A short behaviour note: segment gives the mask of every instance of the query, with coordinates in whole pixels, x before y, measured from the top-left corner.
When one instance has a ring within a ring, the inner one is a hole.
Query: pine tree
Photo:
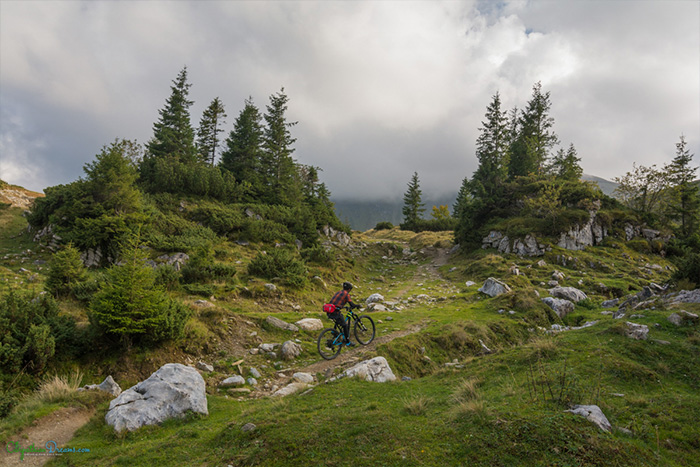
[[[549,92],[542,94],[541,83],[537,82],[533,87],[533,94],[519,120],[519,132],[511,147],[511,156],[509,168],[509,173],[512,177],[517,176],[524,176],[530,174],[541,174],[544,168],[550,152],[560,142],[557,136],[553,131],[554,119],[548,115],[551,107]]]
[[[669,205],[671,215],[680,221],[679,233],[682,238],[686,238],[697,231],[700,218],[700,195],[698,185],[694,183],[698,167],[692,167],[692,161],[693,155],[689,152],[685,138],[681,135],[680,142],[676,144],[676,156],[669,165],[664,168],[669,175],[671,186],[671,199]]]
[[[267,191],[266,199],[274,204],[294,205],[300,201],[300,190],[296,164],[291,155],[294,151],[292,144],[297,140],[291,137],[289,129],[298,122],[287,122],[286,116],[288,97],[284,93],[284,88],[278,93],[270,96],[270,103],[266,108],[267,112],[264,116],[265,126],[263,139],[264,165],[267,169],[266,185]]]
[[[255,197],[263,191],[263,155],[262,150],[263,136],[262,116],[251,98],[245,100],[245,105],[234,123],[234,127],[225,142],[226,148],[222,154],[220,164],[222,168],[233,173],[237,180],[248,188],[248,192]]]
[[[201,158],[205,162],[213,166],[215,162],[217,151],[219,144],[219,134],[221,131],[220,126],[225,123],[224,118],[227,116],[223,104],[217,96],[203,113],[197,133],[197,147]]]
[[[506,114],[501,109],[500,95],[496,93],[485,114],[486,121],[482,121],[482,125],[476,144],[476,153],[479,165],[472,178],[473,195],[480,198],[487,204],[491,204],[495,196],[502,192],[502,186],[507,176],[508,164],[508,152],[509,140]]]
[[[583,173],[583,170],[579,164],[581,160],[577,155],[576,150],[572,142],[566,152],[561,147],[554,157],[549,168],[550,172],[557,178],[568,181],[579,181]]]
[[[191,125],[189,109],[194,102],[187,99],[191,85],[187,81],[187,67],[184,67],[173,82],[170,96],[166,101],[166,106],[159,111],[160,118],[153,126],[154,135],[147,145],[149,157],[156,158],[171,157],[185,163],[194,163],[197,159],[197,153],[194,140],[194,130]]]
[[[424,210],[421,198],[422,194],[420,187],[419,180],[417,172],[414,173],[408,185],[408,189],[403,198],[404,202],[404,206],[402,210],[404,217],[404,221],[401,227],[406,230],[410,230],[415,228],[419,222],[421,215]]]

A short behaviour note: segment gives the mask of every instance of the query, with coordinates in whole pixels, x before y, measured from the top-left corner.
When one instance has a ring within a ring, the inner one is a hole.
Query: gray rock
[[[370,305],[372,303],[384,302],[384,298],[381,294],[377,293],[374,293],[369,296],[365,301],[366,305]]]
[[[265,285],[264,283],[264,288],[265,288],[267,292],[276,292],[277,290],[277,286],[274,284],[270,283],[266,283]]]
[[[550,297],[546,297],[541,300],[554,311],[561,318],[573,312],[575,308],[574,304],[570,301],[565,299]]]
[[[298,344],[292,341],[287,341],[282,344],[280,351],[280,358],[287,361],[292,360],[296,358],[300,355],[302,351],[302,347]]]
[[[298,382],[310,384],[314,382],[314,378],[311,374],[307,373],[299,372],[297,372],[292,375],[293,379]]]
[[[225,379],[219,383],[219,387],[231,387],[240,386],[245,384],[245,380],[242,376],[238,375],[235,375]]]
[[[668,299],[672,304],[677,303],[700,303],[700,288],[690,291],[684,290],[674,294],[669,295]]]
[[[649,329],[647,325],[643,325],[634,323],[628,321],[626,322],[627,328],[625,332],[625,335],[630,338],[638,340],[647,340],[648,336]]]
[[[195,366],[198,370],[206,372],[213,372],[214,370],[213,366],[204,362],[200,361]]]
[[[251,386],[257,386],[258,382],[256,378],[250,377],[245,382]]]
[[[608,420],[601,410],[597,405],[574,405],[571,410],[566,411],[582,416],[599,427],[602,431],[611,432],[612,427]]]
[[[472,281],[466,281],[465,285],[468,287],[472,287],[472,286],[476,285],[476,283]]]
[[[273,316],[269,316],[265,319],[267,323],[279,329],[295,332],[299,331],[298,327]]]
[[[377,303],[372,303],[368,306],[367,310],[369,311],[378,312],[384,312],[389,310],[383,304]]]
[[[345,371],[344,375],[348,377],[357,377],[366,381],[380,382],[395,381],[396,378],[384,357],[376,357],[366,361],[361,362]]]
[[[114,396],[119,396],[122,391],[120,387],[114,380],[110,374],[105,379],[101,384],[97,385],[98,384],[87,385],[83,387],[78,389],[79,391],[92,390],[98,390],[109,393]]]
[[[562,281],[565,277],[565,275],[561,272],[557,270],[554,270],[551,276],[552,280],[558,281]]]
[[[324,326],[322,320],[315,318],[304,318],[294,323],[298,328],[307,331],[317,331],[323,329]]]
[[[272,397],[284,397],[295,393],[308,388],[308,384],[299,382],[295,382],[279,389],[272,394]]]
[[[255,430],[257,428],[255,424],[251,423],[246,423],[246,424],[242,426],[241,431],[246,432],[251,432]]]
[[[602,302],[601,305],[604,308],[611,308],[617,306],[619,302],[619,298],[614,298],[616,299],[607,300]]]
[[[675,312],[668,316],[668,321],[677,326],[682,326],[683,324],[687,324],[692,325],[693,323],[698,321],[698,315],[688,312],[684,310],[679,310],[681,311]]]
[[[600,244],[607,235],[607,228],[600,224],[596,218],[596,211],[589,211],[589,220],[583,226],[577,225],[573,227],[567,232],[562,232],[557,246],[570,250],[582,250],[589,246]]]
[[[213,307],[214,305],[208,301],[206,300],[198,299],[193,302],[194,305],[201,308],[206,308]]]
[[[275,348],[279,346],[279,344],[274,344],[264,343],[259,345],[259,350],[263,352],[273,352]]]
[[[254,367],[251,367],[249,370],[250,375],[255,378],[259,379],[262,376],[258,369]]]
[[[176,270],[179,271],[186,262],[190,259],[188,255],[182,252],[178,252],[171,255],[163,255],[157,258],[161,261],[171,266]]]
[[[512,289],[508,285],[490,276],[484,283],[482,287],[477,290],[491,297],[495,297],[508,292]]]
[[[126,430],[133,431],[145,425],[158,424],[170,418],[181,417],[190,411],[202,414],[208,415],[207,403],[204,380],[196,369],[180,364],[171,363],[163,366],[147,379],[121,393],[118,397],[111,401],[105,420],[107,424],[111,426],[118,432]]]
[[[548,290],[552,296],[559,298],[565,299],[575,303],[584,300],[588,298],[586,294],[580,290],[576,288],[572,287],[556,287]]]

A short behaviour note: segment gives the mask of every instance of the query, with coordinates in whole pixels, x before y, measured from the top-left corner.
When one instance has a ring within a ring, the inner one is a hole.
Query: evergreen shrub
[[[332,253],[324,247],[318,246],[301,250],[301,255],[304,260],[309,263],[313,263],[318,264],[324,266],[332,266],[334,259]]]
[[[266,253],[262,252],[255,257],[248,265],[248,274],[267,279],[281,278],[288,285],[299,288],[303,286],[306,282],[306,269],[303,263],[297,259],[291,250],[284,248],[277,248]]]

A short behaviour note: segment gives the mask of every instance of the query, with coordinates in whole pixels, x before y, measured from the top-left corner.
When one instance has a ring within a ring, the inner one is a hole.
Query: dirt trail
[[[89,421],[95,412],[77,408],[63,408],[37,420],[30,426],[17,435],[5,440],[0,455],[0,465],[7,467],[22,466],[42,466],[54,457],[47,453],[47,447],[54,446],[50,442],[54,442],[56,448],[66,448],[76,430]],[[46,451],[37,453],[25,453],[23,461],[19,452],[8,453],[8,451],[15,451],[16,447],[27,450],[32,444],[36,450]],[[63,456],[79,456],[81,453],[64,453]],[[71,446],[77,449],[81,446]]]

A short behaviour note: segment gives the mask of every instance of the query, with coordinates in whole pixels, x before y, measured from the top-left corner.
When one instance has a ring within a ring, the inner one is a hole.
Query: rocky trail
[[[76,431],[90,420],[95,412],[76,408],[64,408],[34,421],[32,425],[10,439],[0,455],[0,466],[41,466],[54,457],[47,452],[47,442],[58,448],[66,448]],[[426,327],[427,320],[382,336],[376,336],[372,343],[366,346],[359,346],[349,349],[345,349],[332,361],[321,360],[302,368],[279,372],[275,385],[282,386],[290,382],[293,373],[298,372],[323,375],[327,378],[333,376],[338,368],[345,368],[362,360],[364,356],[376,350],[379,345],[418,332]],[[447,263],[449,255],[448,249],[430,249],[428,253],[430,261],[419,266],[408,286],[397,293],[396,297],[399,298],[406,294],[415,284],[428,278],[432,280],[441,278],[438,268]],[[267,397],[272,391],[256,391],[256,397]],[[18,447],[26,451],[22,460],[19,451],[14,452]],[[33,445],[34,451],[43,451],[31,453],[27,451]],[[74,453],[68,455],[80,455]]]
[[[0,454],[0,465],[5,467],[22,466],[42,466],[56,455],[49,452],[53,448],[66,448],[76,431],[90,420],[95,411],[70,407],[58,410],[33,422],[30,426],[18,434],[5,441],[5,445]],[[26,450],[23,459],[17,447]],[[30,450],[44,452],[29,452],[31,445],[35,448]],[[79,455],[74,452],[67,455]]]

